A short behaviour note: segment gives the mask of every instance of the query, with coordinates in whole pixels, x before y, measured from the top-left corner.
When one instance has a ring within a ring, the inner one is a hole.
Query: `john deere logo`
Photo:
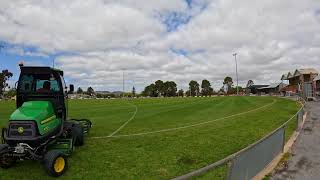
[[[18,130],[18,131],[21,135],[24,131],[24,128],[23,127],[19,127]]]

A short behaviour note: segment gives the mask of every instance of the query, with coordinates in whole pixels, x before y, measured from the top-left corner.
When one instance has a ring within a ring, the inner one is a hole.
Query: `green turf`
[[[70,118],[88,118],[92,120],[94,125],[85,146],[78,148],[69,159],[69,169],[61,179],[169,179],[176,176],[181,175],[219,160],[249,145],[278,127],[297,111],[298,106],[295,102],[285,99],[266,97],[213,97],[209,98],[170,98],[148,99],[120,100],[74,100],[69,102],[70,111]],[[0,179],[49,179],[39,162],[25,161],[8,170],[0,170]],[[154,131],[184,126],[211,121],[210,123],[173,131],[137,136],[97,139],[90,139],[90,137],[107,136],[113,132],[134,115],[136,105],[138,110],[135,117],[120,131],[116,135],[124,135]],[[14,102],[8,102],[0,101],[0,126],[4,127],[10,114],[14,109]],[[214,179],[223,176],[226,168],[223,167],[203,178]],[[265,106],[259,110],[225,119],[220,118],[256,109]],[[211,120],[220,119],[218,122]]]

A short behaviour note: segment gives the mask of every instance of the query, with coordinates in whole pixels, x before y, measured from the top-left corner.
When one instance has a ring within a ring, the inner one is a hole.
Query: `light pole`
[[[238,73],[237,60],[236,55],[237,57],[237,53],[234,53],[233,56],[235,57],[236,71],[237,85],[237,95],[239,95],[239,91],[238,82]]]

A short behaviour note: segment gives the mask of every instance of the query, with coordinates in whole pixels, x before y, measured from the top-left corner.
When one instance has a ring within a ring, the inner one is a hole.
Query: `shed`
[[[271,94],[280,94],[283,88],[287,86],[287,84],[285,84],[281,82],[282,83],[273,83],[266,87],[264,87],[258,88],[258,92],[260,93]]]

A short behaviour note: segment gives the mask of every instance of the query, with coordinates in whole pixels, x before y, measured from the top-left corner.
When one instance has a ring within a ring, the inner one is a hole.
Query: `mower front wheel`
[[[13,166],[16,162],[16,158],[12,157],[0,157],[0,167],[4,169],[7,169]]]
[[[17,159],[15,157],[4,155],[6,154],[2,154],[0,157],[0,167],[4,169],[8,169],[9,168],[13,165],[14,165]],[[8,145],[4,144],[0,144],[0,152],[5,151],[8,147]]]
[[[44,158],[44,167],[49,176],[58,177],[60,176],[66,171],[67,167],[67,160],[65,155],[60,151],[56,150],[52,150],[47,153]]]

